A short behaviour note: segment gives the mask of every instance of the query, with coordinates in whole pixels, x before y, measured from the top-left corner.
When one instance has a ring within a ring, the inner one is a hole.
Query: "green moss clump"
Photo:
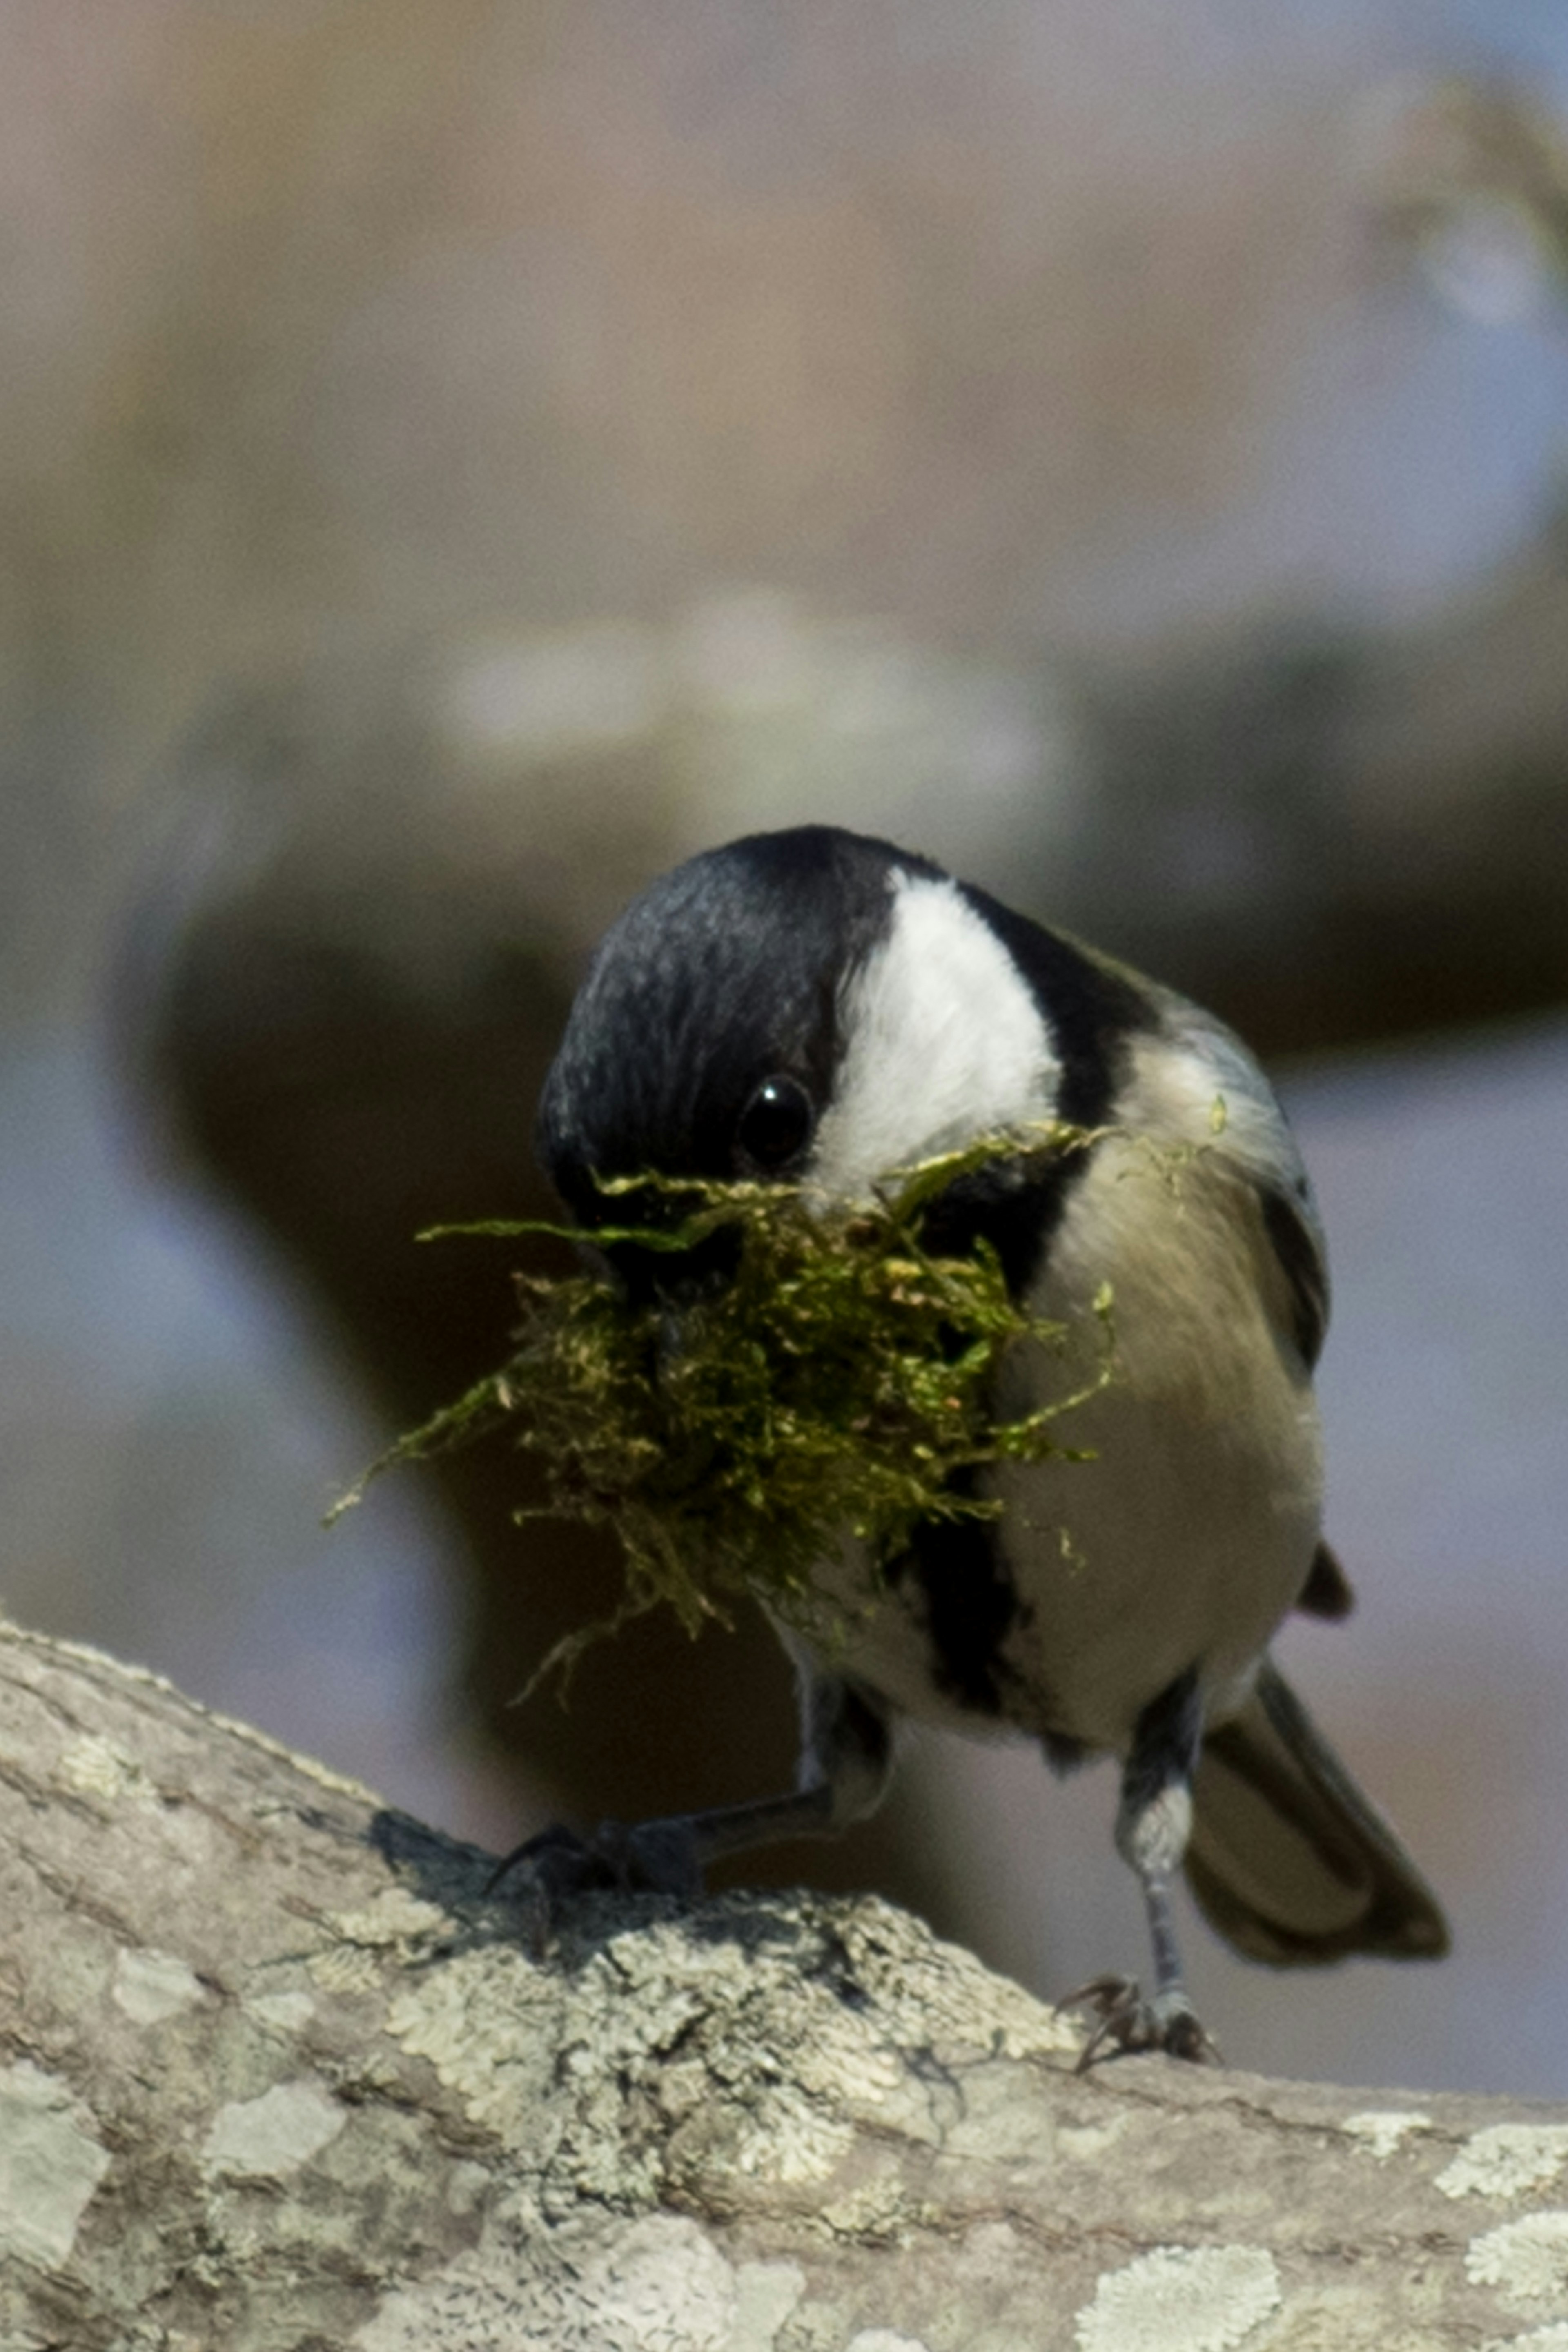
[[[996,1369],[1005,1353],[1025,1340],[1060,1351],[1066,1328],[1033,1318],[1010,1297],[997,1255],[984,1241],[963,1256],[936,1255],[921,1239],[930,1206],[952,1183],[1005,1160],[1011,1173],[1093,1143],[1094,1134],[1056,1124],[1020,1135],[993,1136],[896,1175],[866,1204],[829,1209],[797,1186],[636,1179],[605,1183],[605,1196],[667,1195],[674,1225],[606,1227],[571,1238],[668,1253],[691,1249],[723,1225],[739,1227],[733,1276],[680,1309],[631,1304],[613,1277],[587,1271],[562,1279],[517,1276],[523,1313],[513,1352],[500,1368],[394,1445],[371,1470],[433,1454],[503,1424],[543,1460],[547,1502],[524,1517],[559,1517],[613,1526],[625,1552],[626,1595],[614,1620],[571,1636],[545,1663],[570,1665],[588,1641],[657,1605],[670,1605],[692,1633],[749,1591],[783,1617],[823,1626],[812,1570],[854,1538],[876,1570],[899,1555],[920,1520],[993,1517],[1001,1507],[977,1493],[972,1474],[994,1462],[1079,1458],[1057,1437],[1057,1423],[1111,1377],[1110,1295],[1096,1301],[1102,1341],[1098,1372],[1084,1385],[1016,1418],[995,1418]],[[500,1223],[440,1233],[560,1234],[559,1226]]]

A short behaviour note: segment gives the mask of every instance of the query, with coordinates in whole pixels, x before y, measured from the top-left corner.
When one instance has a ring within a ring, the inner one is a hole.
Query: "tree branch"
[[[9,2352],[358,2347],[364,2352],[1358,2352],[1560,2340],[1532,2333],[1568,2310],[1568,2112],[1451,2096],[1369,2095],[1131,2059],[1073,2076],[1076,2036],[1033,2000],[879,1900],[731,1895],[684,1913],[662,1898],[597,1897],[572,1906],[547,1956],[531,1956],[518,1904],[485,1896],[489,1858],[381,1808],[371,1794],[99,1654],[8,1630],[0,1634],[0,2340]]]

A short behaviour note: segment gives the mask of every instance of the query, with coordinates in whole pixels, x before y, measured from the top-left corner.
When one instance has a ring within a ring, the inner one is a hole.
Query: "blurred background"
[[[138,1657],[456,1832],[505,1847],[552,1817],[631,1816],[781,1786],[793,1753],[789,1681],[761,1628],[697,1644],[650,1625],[584,1665],[571,1708],[507,1704],[547,1643],[614,1589],[603,1551],[510,1525],[522,1466],[485,1451],[389,1481],[330,1536],[319,1515],[384,1440],[498,1360],[510,1322],[509,1252],[411,1241],[426,1222],[542,1209],[528,1141],[534,1095],[586,950],[632,889],[699,845],[807,817],[884,832],[1154,970],[1232,1019],[1270,1058],[1318,1180],[1335,1257],[1337,1313],[1323,1374],[1334,1541],[1362,1596],[1349,1626],[1293,1625],[1285,1663],[1451,1906],[1451,1962],[1273,1979],[1190,1930],[1197,2003],[1236,2063],[1342,2080],[1568,2094],[1568,18],[1546,0],[21,0],[0,16],[0,1597],[19,1620]],[[771,1874],[886,1887],[1044,1994],[1143,1954],[1136,1895],[1110,1852],[1111,1775],[1057,1788],[1032,1752],[921,1741],[886,1818],[843,1846],[784,1855]]]

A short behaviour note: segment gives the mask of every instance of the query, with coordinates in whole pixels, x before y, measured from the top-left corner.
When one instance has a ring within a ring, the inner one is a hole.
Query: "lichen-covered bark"
[[[0,1644],[0,2338],[6,2352],[1418,2352],[1568,2344],[1568,2112],[1291,2085],[1141,2059],[1072,2075],[1073,2036],[1046,2009],[879,1901],[729,1895],[685,1914],[658,1898],[599,1898],[574,1906],[547,1958],[531,1957],[516,1906],[484,1897],[487,1858],[379,1809],[373,1796],[105,1658],[7,1630]]]

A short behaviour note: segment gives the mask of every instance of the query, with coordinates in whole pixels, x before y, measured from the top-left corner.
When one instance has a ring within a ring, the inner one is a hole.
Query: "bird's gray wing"
[[[1194,1819],[1185,1865],[1189,1884],[1210,1923],[1244,1956],[1277,1966],[1319,1966],[1358,1953],[1397,1958],[1436,1958],[1448,1949],[1448,1932],[1439,1905],[1397,1834],[1357,1785],[1274,1664],[1266,1660],[1250,1702],[1238,1717],[1208,1733],[1194,1781]]]

